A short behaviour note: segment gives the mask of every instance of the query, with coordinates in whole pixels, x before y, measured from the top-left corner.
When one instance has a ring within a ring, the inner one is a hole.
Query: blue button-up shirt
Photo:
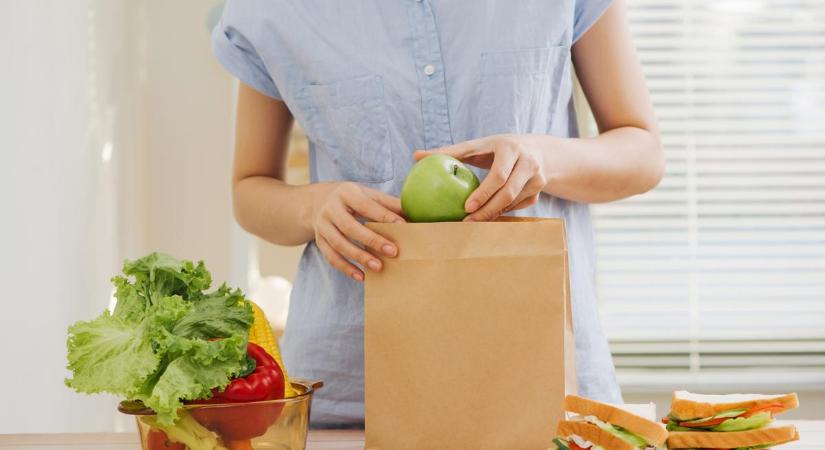
[[[310,142],[310,175],[313,182],[349,179],[398,196],[415,149],[426,149],[500,133],[545,133],[565,137],[577,136],[572,91],[570,48],[607,8],[610,0],[229,0],[213,33],[213,50],[224,66],[246,84],[271,97],[284,101],[306,132]],[[291,374],[327,382],[312,405],[315,423],[355,423],[363,421],[363,286],[330,267],[312,241],[305,248],[294,284],[283,344],[284,359]],[[568,234],[579,393],[604,401],[621,402],[607,343],[600,327],[593,283],[594,264],[591,221],[588,206],[543,194],[536,206],[516,212],[520,215],[564,218]]]

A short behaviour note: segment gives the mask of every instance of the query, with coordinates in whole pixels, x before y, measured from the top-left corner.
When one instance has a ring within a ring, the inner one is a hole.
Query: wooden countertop
[[[130,450],[139,449],[139,443],[137,434],[133,432],[127,433],[87,433],[65,434],[20,434],[0,435],[0,449],[37,450]],[[312,430],[309,435],[307,445],[307,450],[352,450],[363,449],[363,432],[350,430]],[[790,422],[776,421],[780,423],[793,423],[799,428],[801,440],[780,446],[786,450],[825,450],[825,421],[794,421]]]

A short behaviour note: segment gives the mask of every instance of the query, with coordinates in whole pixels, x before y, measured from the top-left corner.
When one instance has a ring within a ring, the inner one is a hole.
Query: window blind
[[[593,206],[598,257],[597,284],[603,323],[611,345],[620,380],[625,387],[759,384],[825,387],[825,1],[815,0],[627,0],[630,25],[659,120],[668,162],[666,177],[653,192],[610,204]]]

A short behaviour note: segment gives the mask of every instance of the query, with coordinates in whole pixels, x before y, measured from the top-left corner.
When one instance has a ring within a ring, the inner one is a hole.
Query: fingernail
[[[468,216],[463,219],[463,222],[473,222],[474,220],[475,219],[471,216]]]
[[[405,221],[404,220],[399,218],[400,219],[395,219],[393,223],[405,223]]]
[[[367,262],[367,266],[372,270],[375,271],[379,271],[381,266],[379,262],[376,260],[370,260]]]
[[[382,248],[382,250],[386,255],[391,256],[396,256],[397,251],[395,247],[389,244],[385,244]]]
[[[466,206],[466,211],[471,213],[477,210],[479,206],[479,202],[475,200],[471,200]]]
[[[363,278],[364,279],[362,274],[357,272],[353,272],[355,273],[352,273],[351,277],[357,281],[362,282],[363,282]]]

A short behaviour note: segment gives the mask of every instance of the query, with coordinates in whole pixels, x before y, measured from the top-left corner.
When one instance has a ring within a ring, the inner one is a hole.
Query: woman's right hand
[[[351,182],[342,182],[334,184],[316,204],[313,211],[313,225],[316,244],[323,255],[332,266],[348,276],[360,282],[364,280],[364,272],[350,261],[357,262],[362,267],[378,272],[384,265],[378,255],[393,257],[399,253],[394,243],[364,226],[356,217],[360,217],[372,222],[395,223],[405,222],[399,199],[379,191]]]

